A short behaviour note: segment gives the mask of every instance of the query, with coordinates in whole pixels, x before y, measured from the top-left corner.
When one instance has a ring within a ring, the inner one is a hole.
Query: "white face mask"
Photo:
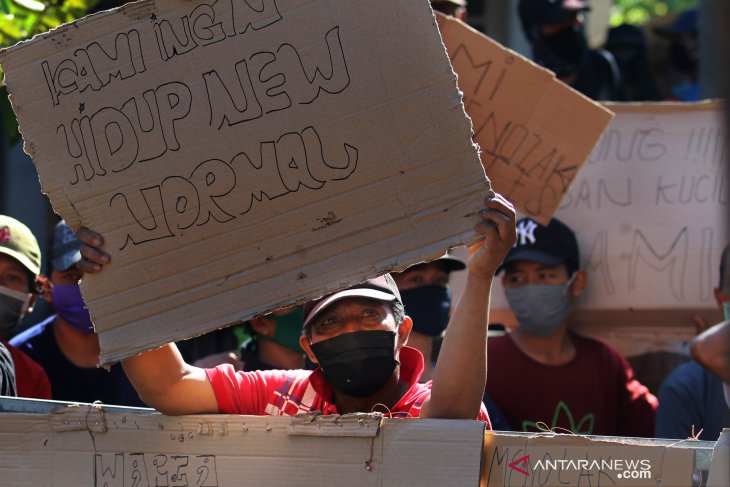
[[[10,331],[22,320],[29,310],[30,306],[30,301],[32,297],[32,293],[25,293],[8,288],[4,286],[0,286],[0,338],[5,339]]]

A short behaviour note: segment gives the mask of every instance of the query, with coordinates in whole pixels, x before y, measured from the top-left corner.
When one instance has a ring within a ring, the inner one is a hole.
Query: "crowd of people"
[[[585,14],[590,11],[590,4],[581,0],[520,0],[518,8],[519,16],[524,34],[531,45],[533,59],[541,65],[553,71],[558,78],[590,98],[602,101],[697,101],[701,98],[699,80],[699,17],[697,8],[682,12],[673,22],[647,30],[626,23],[609,29],[603,46],[595,48],[590,47],[585,30]],[[649,42],[649,35],[655,40],[652,46]]]
[[[730,321],[714,324],[688,344],[692,360],[674,370],[663,383],[656,398],[635,376],[627,360],[605,341],[580,335],[569,326],[576,302],[591,283],[583,267],[577,238],[569,223],[553,218],[547,226],[527,218],[518,221],[513,205],[500,195],[486,195],[475,232],[484,239],[465,262],[448,253],[435,260],[363,282],[300,306],[286,308],[208,335],[133,356],[108,369],[97,368],[99,343],[78,285],[84,273],[99,273],[111,262],[102,235],[84,227],[75,232],[60,220],[46,251],[45,274],[41,274],[42,251],[31,231],[20,221],[0,214],[0,395],[151,407],[167,414],[226,413],[262,415],[287,415],[315,411],[330,414],[377,411],[391,416],[480,419],[495,429],[521,431],[550,430],[584,434],[716,440],[723,427],[730,427]],[[583,14],[589,6],[580,0],[521,0],[518,11],[536,61],[553,70],[559,78],[594,99],[660,99],[647,67],[647,46],[641,31],[629,25],[611,29],[605,49],[589,49],[583,29]],[[663,30],[676,44],[673,54],[689,75],[676,85],[678,99],[698,97],[696,70],[696,14],[688,13]],[[516,329],[488,339],[490,293],[494,278],[500,278],[507,301],[518,322]],[[722,254],[716,300],[730,320],[730,246]],[[23,331],[18,326],[40,298],[51,305],[55,314]],[[465,0],[432,0],[433,8],[463,19],[466,15]],[[457,304],[451,301],[450,276],[457,271],[466,273],[465,288]]]

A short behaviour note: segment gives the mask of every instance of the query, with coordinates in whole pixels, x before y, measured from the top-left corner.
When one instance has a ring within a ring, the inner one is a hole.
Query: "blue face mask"
[[[572,312],[573,307],[568,298],[568,291],[574,279],[575,275],[565,284],[534,284],[505,289],[505,294],[510,306],[518,321],[520,330],[541,337],[547,337],[553,335]]]
[[[730,301],[727,301],[722,303],[723,305],[724,319],[726,320],[730,320]]]
[[[449,322],[451,302],[451,290],[441,285],[427,285],[405,290],[400,292],[406,314],[413,319],[413,331],[432,337],[439,336],[446,328]]]

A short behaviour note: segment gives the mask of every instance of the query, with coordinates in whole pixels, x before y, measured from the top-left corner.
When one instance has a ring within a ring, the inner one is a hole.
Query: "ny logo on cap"
[[[519,222],[516,229],[517,230],[518,238],[516,245],[534,244],[536,240],[534,233],[538,226],[537,223],[531,220],[524,220]]]
[[[0,229],[0,243],[6,244],[10,242],[12,238],[9,228],[6,226],[1,228]]]

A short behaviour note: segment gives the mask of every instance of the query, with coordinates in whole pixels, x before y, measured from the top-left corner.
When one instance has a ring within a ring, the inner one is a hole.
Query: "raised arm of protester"
[[[412,320],[404,314],[401,298],[390,275],[381,276],[324,297],[305,306],[303,332],[300,343],[313,362],[320,366],[316,371],[277,370],[238,373],[229,364],[203,370],[186,364],[173,344],[123,360],[123,366],[142,399],[149,405],[167,414],[223,413],[263,415],[290,415],[317,410],[327,414],[380,411],[395,416],[488,419],[480,407],[486,375],[486,327],[491,285],[494,273],[516,238],[514,208],[499,195],[487,198],[475,231],[485,237],[484,243],[470,259],[465,293],[454,310],[433,383],[421,384],[417,381],[423,369],[423,359],[417,351],[405,346],[412,326]],[[111,259],[102,249],[103,237],[87,229],[80,229],[77,236],[87,244],[81,250],[84,260],[81,267],[84,272],[99,272]]]

